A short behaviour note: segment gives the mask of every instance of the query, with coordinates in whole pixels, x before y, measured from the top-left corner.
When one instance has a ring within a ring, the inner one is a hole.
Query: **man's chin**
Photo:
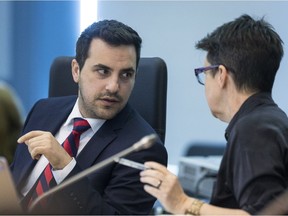
[[[112,109],[114,110],[110,109],[106,109],[97,114],[98,118],[100,119],[109,120],[115,117],[120,111],[118,110]]]

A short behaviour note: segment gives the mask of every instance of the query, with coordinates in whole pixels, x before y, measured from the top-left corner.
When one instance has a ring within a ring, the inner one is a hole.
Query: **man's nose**
[[[113,77],[109,78],[109,79],[106,85],[106,90],[112,93],[118,92],[119,88],[119,78],[117,77]]]

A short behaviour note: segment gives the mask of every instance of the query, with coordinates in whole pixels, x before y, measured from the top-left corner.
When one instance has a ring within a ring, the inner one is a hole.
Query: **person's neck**
[[[226,122],[228,122],[229,123],[233,117],[239,110],[242,105],[248,98],[254,94],[256,93],[254,92],[238,92],[232,96],[229,97],[230,99],[228,103],[228,106],[226,106],[227,110],[226,111]]]

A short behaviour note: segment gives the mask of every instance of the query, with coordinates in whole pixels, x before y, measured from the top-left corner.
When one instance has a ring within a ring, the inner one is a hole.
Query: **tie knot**
[[[89,129],[90,127],[90,126],[87,120],[80,118],[75,118],[74,120],[73,127],[73,131],[75,131],[81,134],[82,133]]]

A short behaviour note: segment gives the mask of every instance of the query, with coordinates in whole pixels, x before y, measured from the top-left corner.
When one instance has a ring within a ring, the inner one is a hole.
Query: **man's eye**
[[[104,75],[108,73],[109,72],[105,69],[97,69],[97,72],[100,74]]]
[[[125,78],[129,78],[133,76],[133,73],[129,72],[126,72],[121,75]]]

